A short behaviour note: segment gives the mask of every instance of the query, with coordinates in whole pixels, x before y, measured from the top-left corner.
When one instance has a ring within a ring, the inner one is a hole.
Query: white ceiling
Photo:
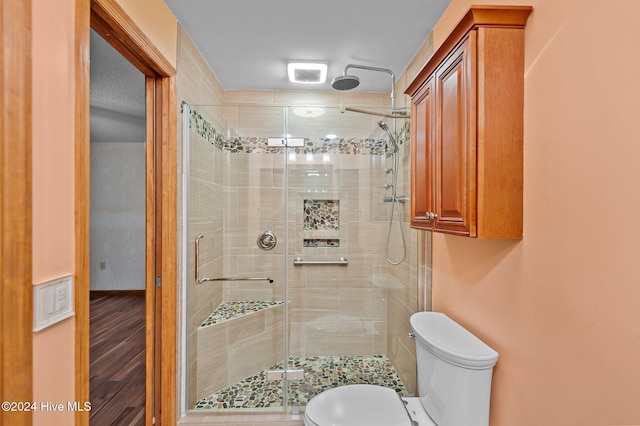
[[[333,90],[330,85],[332,78],[342,74],[345,65],[350,63],[391,69],[397,77],[401,74],[446,8],[452,0],[316,0],[164,0],[191,38],[225,89]],[[289,60],[319,61],[328,63],[328,81],[322,85],[303,85],[288,82],[285,66]],[[360,86],[355,90],[373,92],[388,92],[390,88],[389,74],[352,69],[348,73],[360,76]]]

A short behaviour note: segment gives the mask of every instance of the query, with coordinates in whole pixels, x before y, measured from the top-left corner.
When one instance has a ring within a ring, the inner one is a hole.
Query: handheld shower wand
[[[391,142],[393,149],[388,155],[392,153],[398,152],[399,150],[398,144],[396,143],[395,139],[389,129],[387,124],[383,121],[381,120],[377,122],[377,123],[380,128],[386,132],[389,137],[389,141]]]

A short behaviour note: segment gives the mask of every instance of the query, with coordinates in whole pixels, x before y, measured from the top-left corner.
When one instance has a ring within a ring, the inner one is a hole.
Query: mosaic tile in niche
[[[329,230],[336,231],[340,229],[339,222],[339,200],[304,200],[304,210],[303,214],[304,230]]]
[[[303,247],[340,247],[340,239],[303,239]]]

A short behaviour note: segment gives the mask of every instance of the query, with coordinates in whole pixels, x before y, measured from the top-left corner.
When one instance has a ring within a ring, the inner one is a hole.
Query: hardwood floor
[[[145,393],[145,298],[143,294],[131,295],[106,295],[92,296],[90,302],[90,399],[92,406],[89,423],[96,426],[109,425],[144,425]]]

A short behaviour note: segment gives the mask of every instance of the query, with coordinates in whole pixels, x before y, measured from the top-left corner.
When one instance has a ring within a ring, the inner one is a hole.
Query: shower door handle
[[[202,282],[199,276],[199,261],[200,241],[203,237],[204,239],[204,234],[200,234],[196,237],[195,242],[195,257],[194,261],[195,267],[195,281],[198,285]]]

